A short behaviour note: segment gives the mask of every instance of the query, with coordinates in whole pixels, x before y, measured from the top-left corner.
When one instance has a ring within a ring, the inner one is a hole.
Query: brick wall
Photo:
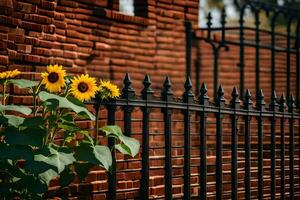
[[[96,77],[113,80],[120,86],[125,73],[130,72],[137,94],[142,88],[142,81],[146,73],[150,75],[156,95],[158,95],[166,75],[170,76],[174,87],[175,96],[182,96],[185,71],[185,35],[184,20],[191,20],[195,31],[198,23],[198,0],[159,0],[135,1],[137,9],[137,16],[128,16],[118,13],[118,1],[94,0],[0,0],[0,64],[3,70],[7,68],[18,68],[28,74],[23,77],[34,78],[36,73],[43,70],[45,65],[58,63],[64,65],[69,72],[74,74],[86,72]],[[151,115],[150,146],[154,148],[150,150],[151,161],[150,196],[155,199],[159,197],[163,199],[164,191],[164,152],[163,148],[164,142],[162,116],[159,110],[154,110]],[[124,162],[122,155],[117,155],[119,162],[117,168],[124,171],[118,172],[118,199],[132,199],[138,197],[140,173],[137,169],[141,168],[140,157],[133,159],[125,158],[128,162]],[[108,189],[105,171],[95,168],[81,185],[77,181],[67,190],[60,195],[70,195],[70,199],[80,196],[89,199],[105,199]],[[211,48],[205,42],[196,40],[193,45],[192,54],[193,61],[192,72],[193,83],[196,84],[196,60],[200,65],[200,82],[206,81],[209,89],[209,96],[213,98],[213,73]],[[230,46],[229,51],[220,53],[220,82],[224,85],[226,92],[226,97],[229,101],[230,91],[234,85],[239,85],[239,71],[237,67],[239,60],[239,46]],[[174,170],[173,189],[174,197],[182,198],[183,148],[178,148],[172,153],[179,158],[173,160]],[[210,183],[208,190],[213,200],[215,191],[214,178],[215,161],[214,150],[215,132],[212,118],[212,124],[208,126],[210,133],[207,138],[211,143],[208,162],[210,175],[208,179]],[[246,74],[245,87],[254,90],[254,48],[246,48]],[[261,80],[264,91],[268,92],[270,87],[269,62],[270,52],[263,50],[261,54],[262,73]],[[198,194],[199,172],[199,151],[195,150],[192,154],[196,156],[192,160],[195,165],[192,169],[193,194]],[[133,114],[132,132],[136,132],[133,136],[141,140],[141,112],[136,110]],[[179,121],[172,124],[177,133],[183,133],[182,114],[176,111],[173,119]],[[22,95],[16,95],[10,100],[16,103],[25,104],[31,101]],[[285,86],[284,77],[278,73],[278,91],[283,92]],[[284,70],[285,57],[283,53],[276,56],[279,66]],[[174,137],[174,145],[182,146],[183,134]],[[123,114],[121,110],[116,113],[119,125],[123,126]],[[79,122],[83,128],[92,129],[94,123]],[[193,139],[195,148],[199,146],[199,135],[194,135]],[[106,112],[102,111],[103,118],[100,124],[105,124]],[[229,186],[230,177],[227,173],[225,180]],[[227,151],[225,156],[227,161],[230,155]],[[291,58],[294,67],[295,58]],[[51,184],[55,188],[56,180]],[[228,126],[225,130],[230,135]],[[147,16],[142,12],[148,10]],[[194,131],[198,130],[195,123]],[[223,167],[228,169],[229,164]],[[267,92],[266,99],[270,96]],[[226,186],[226,191],[231,188]],[[15,89],[15,93],[21,92]]]

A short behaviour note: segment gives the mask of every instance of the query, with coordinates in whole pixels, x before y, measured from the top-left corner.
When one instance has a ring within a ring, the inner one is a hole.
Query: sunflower
[[[21,74],[21,72],[17,69],[16,69],[12,71],[8,71],[2,72],[0,74],[0,79],[8,79],[15,78],[17,76]]]
[[[48,65],[47,68],[46,72],[45,72],[41,74],[42,80],[42,84],[44,84],[46,89],[51,92],[60,92],[61,90],[65,85],[65,80],[64,78],[66,74],[65,70],[63,70],[61,65]]]
[[[109,81],[101,81],[99,87],[99,93],[98,93],[101,99],[114,99],[120,96],[119,88],[115,85],[113,84]]]
[[[94,97],[98,89],[97,87],[95,78],[89,77],[89,75],[87,74],[85,75],[78,76],[73,78],[71,85],[71,90],[70,88],[71,93],[73,96],[81,101],[85,101],[89,100]]]

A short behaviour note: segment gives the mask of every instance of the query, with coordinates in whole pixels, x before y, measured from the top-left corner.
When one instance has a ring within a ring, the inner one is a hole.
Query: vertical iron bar
[[[273,111],[273,115],[271,118],[271,199],[274,200],[275,200],[276,194],[276,133],[275,129],[276,125],[276,117],[275,115],[277,111],[277,101],[276,103],[277,97],[275,91],[273,91],[272,94],[270,108],[271,111]]]
[[[165,139],[165,197],[167,200],[171,200],[172,198],[172,147],[171,124],[171,111],[167,109],[164,111]]]
[[[128,136],[129,138],[131,134],[131,119],[132,107],[126,106],[124,108],[124,113],[123,117],[124,123],[124,135]]]
[[[232,196],[232,200],[237,200],[237,190],[238,184],[237,186],[238,181],[237,170],[237,162],[238,154],[237,150],[238,146],[237,139],[237,126],[238,118],[236,112],[237,109],[239,109],[239,106],[240,102],[238,98],[238,93],[236,87],[234,87],[234,89],[232,93],[231,108],[235,109],[234,110],[234,112],[231,116],[231,135],[232,133],[231,140],[231,169],[232,173],[231,174],[231,180]]]
[[[294,198],[294,177],[294,145],[295,147],[294,140],[294,107],[295,107],[294,103],[295,101],[293,96],[291,94],[291,96],[289,99],[289,112],[291,115],[291,117],[289,119],[289,130],[290,134],[289,141],[289,169],[290,175],[289,179],[290,185],[290,199],[293,200]]]
[[[190,77],[187,77],[184,87],[185,87],[185,93],[184,91],[183,97],[184,101],[187,105],[186,109],[184,111],[184,199],[186,200],[190,200],[191,198],[190,178],[191,174],[190,165],[191,160],[190,153],[191,145],[190,138],[191,140],[190,131],[190,114],[191,116],[190,110],[190,106],[194,101],[194,96],[192,92],[192,83]]]
[[[165,199],[170,200],[172,200],[172,135],[171,120],[172,110],[168,108],[168,102],[173,100],[171,88],[171,82],[169,78],[167,77],[164,83],[164,88],[162,93],[162,97],[165,102],[167,107],[163,109],[164,121],[165,141]]]
[[[251,173],[251,144],[250,129],[250,125],[251,115],[250,117],[248,113],[244,118],[245,128],[245,199],[247,200],[251,199],[251,179],[250,181]],[[244,104],[245,109],[249,112],[252,110],[252,106],[251,95],[249,90],[246,90],[246,93],[244,99]]]
[[[150,77],[146,74],[143,84],[144,84],[144,88],[141,93],[142,95],[143,100],[145,100],[146,104],[146,106],[142,108],[143,115],[142,124],[142,172],[141,183],[140,198],[143,200],[148,200],[149,198],[149,121],[150,109],[148,106],[148,100],[152,99],[152,98],[154,91],[150,88],[151,84]]]
[[[216,105],[217,103],[219,110],[217,114],[216,112],[216,198],[218,199],[222,199],[223,197],[223,174],[222,163],[223,145],[222,141],[223,129],[222,131],[223,123],[223,116],[221,113],[221,109],[224,105],[225,100],[224,95],[224,90],[222,86],[220,86],[218,91],[217,94]]]
[[[142,140],[142,170],[141,189],[141,193],[140,195],[141,199],[146,200],[150,199],[149,198],[149,117],[150,109],[146,107],[144,108],[143,109],[143,119],[142,126],[143,124],[142,131],[142,135],[143,133]]]
[[[206,185],[207,181],[207,152],[206,133],[206,128],[207,114],[205,111],[205,106],[209,105],[208,104],[208,102],[207,89],[205,83],[203,83],[200,90],[199,103],[203,106],[203,110],[201,111],[200,112],[200,168],[200,200],[206,200],[207,198],[207,189]]]
[[[191,56],[192,40],[192,23],[190,21],[186,21],[185,23],[185,27],[186,43],[186,77],[190,77],[191,75]]]
[[[285,103],[285,97],[283,94],[280,99],[280,106],[279,108],[283,115],[280,119],[280,140],[281,147],[280,150],[280,162],[281,180],[280,185],[281,183],[280,194],[280,199],[283,200],[285,199],[285,116],[284,118],[286,104]]]
[[[134,97],[135,93],[131,85],[132,84],[131,79],[128,73],[127,73],[123,81],[124,84],[124,88],[122,90],[122,98],[127,99],[127,102]],[[124,135],[129,136],[131,135],[131,115],[133,108],[127,105],[126,104],[123,108],[124,112],[123,121],[124,119]]]
[[[263,192],[264,186],[264,182],[263,163],[263,121],[262,112],[264,111],[264,107],[265,103],[264,100],[264,96],[261,89],[258,91],[257,100],[257,107],[259,110],[260,114],[257,118],[258,128],[258,145],[257,149],[258,157],[258,199],[261,200],[263,199],[264,191]]]
[[[108,181],[109,193],[108,195],[110,200],[116,200],[116,184],[117,180],[116,173],[116,164],[115,151],[113,147],[114,147],[115,143],[115,139],[111,137],[109,138],[108,139],[108,147],[113,150],[111,151],[112,157],[112,165],[111,170],[108,174]],[[111,105],[107,107],[108,113],[108,119],[107,124],[110,125],[114,125],[115,123],[115,115],[116,107],[115,105]]]
[[[218,99],[217,98],[217,93],[219,81],[218,82],[219,74],[218,65],[219,53],[219,49],[217,48],[213,48],[214,58],[214,100]]]
[[[255,54],[256,58],[255,63],[256,86],[256,97],[260,88],[260,31],[259,27],[260,23],[259,18],[259,10],[256,10],[255,13]]]
[[[276,119],[274,115],[271,120],[271,199],[273,200],[275,199],[276,189],[276,151],[275,153],[276,149],[275,130],[275,127]]]

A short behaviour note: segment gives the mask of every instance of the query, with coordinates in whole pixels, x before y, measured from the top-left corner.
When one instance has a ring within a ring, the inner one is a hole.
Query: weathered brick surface
[[[0,64],[3,69],[13,69],[17,68],[25,72],[22,76],[26,78],[39,78],[39,72],[44,71],[45,65],[58,63],[64,65],[70,74],[88,73],[99,78],[112,80],[121,86],[122,80],[126,72],[130,72],[133,82],[133,86],[137,93],[142,89],[142,81],[146,73],[151,75],[155,95],[159,95],[165,75],[170,75],[173,85],[175,96],[182,96],[185,70],[185,35],[184,20],[191,20],[197,37],[192,49],[192,82],[196,85],[196,65],[200,65],[199,82],[205,81],[209,89],[208,96],[213,97],[213,59],[211,47],[199,38],[202,33],[196,30],[198,22],[198,0],[150,0],[136,1],[135,5],[138,10],[138,16],[128,16],[118,13],[118,1],[90,0],[78,0],[74,1],[66,0],[57,1],[47,0],[0,0]],[[150,131],[150,195],[152,199],[164,198],[164,135],[163,116],[160,110],[154,109],[151,114]],[[136,199],[139,195],[141,172],[140,154],[134,159],[125,157],[117,154],[118,163],[117,186],[118,191],[117,195],[118,199]],[[108,186],[106,173],[100,169],[93,169],[82,185],[76,180],[72,186],[59,195],[68,195],[70,199],[108,199]],[[174,196],[181,200],[183,189],[183,114],[174,110],[172,127],[174,131],[172,145],[177,147],[173,149],[173,190]],[[226,99],[230,100],[230,92],[233,86],[239,86],[239,46],[230,45],[228,52],[220,51],[219,68],[220,82],[224,85],[226,93]],[[209,199],[214,199],[216,190],[215,179],[215,119],[210,115],[207,128],[208,154],[208,185]],[[192,134],[192,175],[191,179],[193,196],[199,194],[199,175],[200,143],[198,118],[193,115]],[[224,153],[224,188],[227,192],[224,197],[230,199],[231,182],[230,171],[230,125],[228,118],[224,128],[224,143],[227,149]],[[260,54],[261,70],[261,86],[265,92],[266,100],[270,95],[270,50],[261,50]],[[245,87],[250,88],[254,95],[255,69],[254,48],[245,48],[245,54],[246,74]],[[285,91],[285,53],[276,53],[276,81],[278,93]],[[133,136],[141,141],[142,113],[136,110],[132,115],[134,119],[132,125]],[[239,153],[239,178],[238,183],[241,190],[239,194],[243,199],[243,162],[244,152],[242,149]],[[33,100],[27,96],[15,95],[10,101],[19,104],[29,104]],[[253,179],[252,183],[253,195],[257,195],[256,189],[257,181],[257,163],[253,159]],[[270,186],[269,167],[268,150],[266,150],[265,169],[266,180],[265,185]],[[77,123],[83,128],[92,129],[95,123],[82,121]],[[119,126],[123,126],[123,112],[119,110],[116,114]],[[257,142],[255,121],[253,124],[252,142]],[[228,34],[227,38],[234,41],[238,40],[237,34]],[[295,57],[291,56],[292,72],[295,72]],[[278,45],[285,45],[285,38],[277,38]],[[292,90],[295,90],[296,78],[291,76]],[[239,136],[239,146],[243,147],[243,136],[242,131]],[[250,32],[245,35],[250,40],[254,41],[254,34]],[[269,143],[270,128],[266,130],[267,146]],[[261,41],[270,41],[270,37],[262,35]],[[24,94],[20,90],[13,88],[15,93]],[[271,191],[266,187],[266,199]],[[295,183],[299,184],[297,169]],[[53,188],[58,184],[56,179],[52,184]],[[253,150],[253,158],[257,157],[257,153]],[[106,116],[106,112],[102,110],[101,115]],[[100,125],[105,124],[105,120],[101,120]],[[240,130],[244,129],[241,123]]]

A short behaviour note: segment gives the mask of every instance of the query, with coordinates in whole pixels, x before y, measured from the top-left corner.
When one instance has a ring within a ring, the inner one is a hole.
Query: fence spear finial
[[[280,98],[279,103],[279,108],[282,113],[286,108],[286,98],[284,93],[283,93]]]
[[[245,94],[244,98],[245,96],[244,104],[245,108],[249,110],[251,107],[253,103],[251,99],[251,97],[252,97],[249,89],[247,89],[245,93]]]
[[[236,87],[234,87],[231,95],[232,99],[231,100],[231,104],[233,108],[238,108],[239,104],[240,104],[239,95],[238,91]]]
[[[198,99],[200,104],[203,105],[208,105],[209,96],[208,98],[207,93],[207,87],[205,83],[206,82],[203,82],[200,89],[200,95]]]
[[[192,82],[189,76],[186,79],[184,86],[185,90],[184,94],[183,95],[184,102],[188,103],[192,103],[194,99],[193,100],[194,96],[194,95],[192,91]]]
[[[148,100],[152,98],[154,92],[151,87],[151,82],[150,77],[147,73],[147,76],[146,74],[143,82],[144,87],[141,93],[142,93],[142,95],[143,99]]]
[[[173,97],[173,92],[171,88],[172,86],[172,84],[170,78],[167,76],[164,83],[163,87],[162,96],[163,100],[168,101],[172,100],[173,99],[172,95]]]
[[[271,110],[275,111],[277,106],[278,106],[277,100],[277,96],[275,90],[273,90],[271,96],[270,110]]]
[[[296,107],[295,103],[295,99],[293,95],[291,93],[289,100],[288,106],[289,108],[289,112],[293,112]]]
[[[135,94],[134,89],[133,91],[131,79],[129,75],[129,73],[126,73],[125,77],[123,81],[124,85],[124,88],[122,90],[122,97],[127,99],[132,98]]]
[[[262,90],[261,88],[258,92],[256,99],[257,102],[256,103],[257,108],[260,110],[264,109],[265,104],[266,104],[264,100],[264,95]]]
[[[222,85],[220,85],[218,90],[217,93],[217,97],[216,102],[218,106],[220,106],[224,105],[224,104],[226,100],[224,96],[225,92],[224,93],[224,89]]]

